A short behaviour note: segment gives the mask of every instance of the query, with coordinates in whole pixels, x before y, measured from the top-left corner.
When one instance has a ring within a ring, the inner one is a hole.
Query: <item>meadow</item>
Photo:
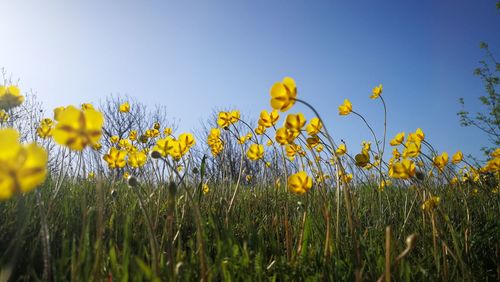
[[[346,144],[325,126],[321,116],[300,92],[294,79],[286,77],[269,88],[271,109],[263,110],[255,123],[235,109],[216,112],[198,133],[176,132],[176,124],[166,118],[164,108],[151,109],[127,97],[114,96],[97,105],[87,103],[57,108],[50,114],[40,111],[32,96],[22,93],[19,86],[5,79],[0,91],[0,281],[330,281],[498,281],[500,277],[500,205],[499,184],[500,148],[492,148],[487,162],[479,163],[459,152],[437,152],[421,128],[391,136],[373,131],[370,122],[389,122],[385,120],[367,121],[347,99],[337,108],[339,115],[359,118],[365,123],[368,139],[361,144]],[[382,84],[367,91],[367,98],[386,111]],[[293,109],[299,103],[308,109],[307,116]]]

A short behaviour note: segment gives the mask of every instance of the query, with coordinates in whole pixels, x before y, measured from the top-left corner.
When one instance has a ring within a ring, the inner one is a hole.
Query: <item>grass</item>
[[[227,211],[233,192],[230,184],[211,185],[208,194],[199,194],[193,186],[187,188],[164,185],[129,187],[122,182],[66,180],[54,200],[54,183],[50,177],[35,192],[0,204],[0,246],[2,273],[0,280],[10,271],[12,281],[52,280],[57,281],[140,281],[144,280],[179,281],[205,280],[210,281],[352,281],[357,277],[369,281],[377,280],[387,270],[386,255],[390,263],[390,277],[395,281],[477,280],[498,281],[500,269],[500,195],[491,192],[491,187],[467,186],[434,186],[430,192],[441,197],[441,203],[435,210],[428,212],[421,209],[423,193],[417,184],[408,188],[388,187],[381,192],[369,185],[356,184],[352,190],[355,234],[349,231],[346,213],[342,204],[336,229],[336,191],[318,191],[314,189],[304,196],[292,195],[285,190],[256,184],[240,187],[231,212]],[[417,238],[413,246],[408,246],[405,241],[413,233]],[[408,247],[409,252],[396,263],[397,257]],[[46,224],[48,237],[44,237],[44,220]],[[357,267],[356,250],[361,257]],[[391,226],[391,232],[386,235],[386,226]]]

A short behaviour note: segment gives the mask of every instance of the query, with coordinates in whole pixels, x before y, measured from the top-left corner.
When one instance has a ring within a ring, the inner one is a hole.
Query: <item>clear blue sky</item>
[[[299,97],[315,105],[322,114],[335,138],[347,140],[351,152],[359,150],[361,140],[370,138],[369,132],[355,116],[339,117],[336,108],[346,98],[351,99],[355,110],[365,115],[377,132],[382,133],[382,110],[380,102],[369,99],[371,88],[383,82],[389,114],[388,130],[390,138],[399,131],[409,132],[420,126],[437,149],[452,153],[458,149],[476,155],[487,140],[478,130],[460,127],[456,112],[460,109],[458,98],[463,96],[472,112],[478,109],[477,96],[484,94],[482,83],[471,73],[485,54],[478,48],[480,40],[488,42],[494,54],[500,57],[500,14],[495,8],[495,1],[462,0],[392,1],[231,0],[139,1],[17,1],[0,0],[2,9],[0,20],[0,65],[20,81],[21,88],[35,90],[47,109],[62,105],[95,102],[111,93],[127,94],[151,105],[157,103],[166,105],[170,116],[180,119],[180,130],[190,130],[198,127],[201,119],[206,119],[213,109],[233,107],[241,110],[243,114],[257,118],[261,109],[269,109],[269,87],[286,76],[294,77],[299,87]],[[290,111],[302,111],[311,119],[312,113],[300,105]]]

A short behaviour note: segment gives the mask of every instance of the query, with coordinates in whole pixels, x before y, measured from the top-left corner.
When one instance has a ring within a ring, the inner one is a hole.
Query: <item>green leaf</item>
[[[303,259],[307,254],[309,242],[311,235],[312,231],[312,227],[310,218],[307,214],[306,219],[304,225],[304,232],[301,250],[301,255]]]
[[[135,260],[137,264],[143,273],[146,277],[148,281],[160,282],[161,280],[153,274],[151,267],[150,267],[142,260],[138,257],[135,257]]]
[[[112,272],[114,277],[119,274],[119,270],[120,268],[118,262],[114,245],[110,248],[109,252],[109,256]]]

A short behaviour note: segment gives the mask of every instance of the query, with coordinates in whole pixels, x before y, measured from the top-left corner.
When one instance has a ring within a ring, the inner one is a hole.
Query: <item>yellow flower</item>
[[[284,112],[290,109],[295,103],[297,96],[297,90],[295,82],[292,78],[286,77],[280,82],[276,82],[272,87],[270,91],[271,99],[270,103],[272,108]]]
[[[212,128],[209,134],[207,139],[207,143],[210,145],[220,142],[221,142],[220,137],[220,129],[216,128]]]
[[[127,152],[123,150],[119,150],[115,147],[111,147],[108,153],[103,156],[103,158],[107,163],[109,167],[110,168],[114,169],[115,168],[123,168],[126,164],[125,158],[127,154]]]
[[[173,147],[169,152],[169,154],[174,160],[179,161],[184,154],[188,152],[189,148],[180,142],[176,140],[172,141]]]
[[[111,137],[110,140],[111,143],[114,144],[118,143],[119,139],[119,137],[115,135]]]
[[[495,158],[499,158],[500,156],[500,148],[496,148],[490,155],[491,155],[491,157]]]
[[[152,138],[158,137],[160,135],[160,131],[157,129],[155,128],[151,130]]]
[[[59,121],[61,115],[64,111],[66,108],[61,106],[61,107],[54,108],[54,120]]]
[[[254,160],[255,161],[263,158],[264,154],[264,146],[260,144],[251,144],[247,152],[247,156],[250,160]]]
[[[28,192],[34,189],[44,181],[47,173],[47,165],[48,155],[45,149],[34,143],[25,145],[19,143],[19,133],[10,127],[5,129],[0,129],[0,200],[7,200],[17,193],[24,192]]]
[[[39,127],[37,129],[37,134],[40,138],[44,138],[44,139],[49,137],[52,136],[53,125],[54,125],[53,121],[49,118],[44,118],[41,122]]]
[[[452,157],[452,162],[453,164],[457,164],[461,162],[463,159],[463,153],[461,151],[457,151]]]
[[[52,129],[51,127],[43,126],[43,125],[37,128],[37,134],[40,138],[44,139],[50,137],[52,134]]]
[[[368,170],[372,169],[374,167],[378,167],[380,165],[380,161],[378,160],[377,159],[374,163],[370,163],[365,166],[364,168]]]
[[[383,90],[382,84],[378,84],[380,85],[375,87],[372,89],[372,94],[370,98],[372,99],[376,99],[377,98],[382,94],[382,90]]]
[[[179,134],[178,141],[180,146],[181,152],[182,155],[186,153],[193,145],[194,147],[195,141],[194,136],[190,133],[184,133],[180,135]]]
[[[406,179],[413,177],[415,174],[415,166],[414,162],[408,159],[404,159],[400,162],[397,162],[392,165],[389,170],[389,176],[393,178]]]
[[[339,179],[340,179],[345,183],[350,183],[353,178],[353,174],[352,173],[348,174],[343,174],[340,170],[338,173]]]
[[[406,141],[410,142],[419,143],[424,140],[425,136],[425,135],[422,130],[423,129],[418,128],[417,129],[414,133],[410,133],[408,136],[408,140]]]
[[[203,194],[207,194],[209,191],[209,187],[205,182],[202,187]]]
[[[123,179],[126,180],[130,177],[130,173],[129,172],[125,172],[123,175]]]
[[[317,173],[315,176],[315,179],[317,183],[320,183],[325,181],[330,178],[330,175],[326,175],[321,173]]]
[[[235,122],[239,121],[240,117],[240,111],[236,110],[230,113],[230,122],[233,123],[237,123]]]
[[[54,123],[52,119],[48,118],[44,118],[43,120],[42,118],[41,125],[42,125],[50,127],[53,127],[54,125]]]
[[[58,143],[69,147],[70,149],[80,151],[84,149],[87,145],[91,145],[97,143],[101,137],[104,120],[102,113],[92,109],[86,110],[80,110],[72,106],[69,106],[60,113],[59,120],[53,132],[54,140]]]
[[[255,132],[255,134],[260,135],[264,134],[266,130],[266,127],[260,125],[254,130]]]
[[[92,148],[97,151],[99,151],[102,147],[103,146],[99,143],[96,143],[92,145]]]
[[[159,139],[153,149],[153,151],[157,151],[158,152],[164,157],[165,157],[171,153],[174,149],[174,147],[176,144],[176,140],[175,140],[170,136],[167,137],[163,139]]]
[[[158,136],[159,136],[160,133],[158,129],[152,128],[154,129],[148,129],[145,134],[150,138],[154,138]]]
[[[392,157],[395,159],[399,159],[401,156],[401,155],[397,148],[394,148],[392,153]]]
[[[127,139],[120,139],[118,143],[118,147],[124,149],[128,149],[131,145],[129,140]]]
[[[243,144],[247,141],[246,136],[242,136],[237,139],[238,143],[239,144]]]
[[[399,133],[390,141],[390,145],[392,146],[396,146],[402,144],[404,140],[405,134],[405,132],[401,132]]]
[[[274,110],[269,114],[267,110],[263,110],[260,115],[260,120],[259,118],[258,124],[263,127],[268,128],[275,125],[279,119],[279,114],[277,110]]]
[[[318,144],[319,146],[320,141],[319,137],[316,135],[313,136],[306,139],[307,145],[307,147],[311,149],[311,148],[315,148]]]
[[[413,158],[417,157],[419,155],[421,147],[420,143],[408,142],[406,143],[406,147],[403,152],[403,158],[409,158],[407,157]]]
[[[174,160],[179,161],[184,154],[188,152],[188,148],[187,147],[183,147],[180,142],[176,141],[175,141],[173,150],[170,153],[170,155]]]
[[[323,126],[319,118],[316,117],[311,119],[309,124],[306,126],[306,130],[309,135],[314,135],[318,134],[321,130]]]
[[[9,114],[2,109],[0,109],[0,124],[8,121],[9,118]]]
[[[389,180],[382,180],[379,185],[379,191],[383,191],[385,188],[386,187],[392,185],[392,182]]]
[[[306,122],[306,120],[303,114],[302,113],[299,113],[295,114],[289,114],[286,118],[284,126],[285,128],[297,131],[300,131],[305,124]]]
[[[415,134],[419,137],[421,141],[423,141],[425,137],[425,135],[421,128],[417,128]]]
[[[340,156],[345,155],[343,154],[347,153],[347,149],[345,144],[343,143],[339,145],[336,151],[336,154]]]
[[[155,122],[153,125],[153,129],[159,130],[160,128],[161,127],[159,122]]]
[[[247,182],[250,182],[252,179],[252,175],[246,175],[245,179],[246,179]]]
[[[421,208],[425,211],[431,211],[437,207],[440,203],[440,197],[436,196],[431,196],[433,197],[430,197],[423,203]]]
[[[275,143],[271,140],[268,140],[266,143],[267,146],[271,146]]]
[[[441,171],[442,171],[448,162],[449,157],[448,156],[447,152],[443,152],[440,156],[437,156],[433,158],[433,162],[434,166],[435,166]]]
[[[95,177],[95,173],[93,172],[89,172],[88,175],[88,179],[94,179]]]
[[[212,154],[213,156],[217,156],[223,149],[223,143],[221,139],[220,138],[220,129],[216,128],[212,128],[207,138],[207,142],[211,149]]]
[[[172,128],[166,127],[168,128],[165,128],[163,132],[165,136],[168,136],[172,134]]]
[[[302,150],[302,149],[299,145],[295,144],[289,144],[285,146],[285,150],[288,157],[293,160],[293,159],[297,153],[298,155]]]
[[[282,145],[285,145],[293,142],[295,139],[300,133],[300,131],[297,131],[285,128],[286,127],[284,127],[277,129],[275,138],[278,143]]]
[[[129,133],[128,138],[132,141],[138,140],[137,139],[137,131],[135,130],[131,130]]]
[[[81,105],[81,109],[84,110],[95,110],[93,105],[89,103],[84,103]]]
[[[228,112],[220,112],[218,118],[217,123],[219,126],[223,128],[227,128],[231,123],[232,125],[232,118],[230,113]]]
[[[18,87],[11,85],[13,86],[8,86],[8,87],[0,85],[0,109],[8,110],[12,108],[16,107],[20,105],[24,102],[24,96],[21,95]]]
[[[347,99],[345,99],[343,104],[338,107],[339,113],[339,115],[347,115],[352,112],[352,106],[351,102]]]
[[[362,154],[357,154],[355,157],[356,166],[362,167],[366,167],[370,161],[370,158],[368,154],[366,154],[360,153]]]
[[[366,155],[368,155],[371,149],[371,142],[363,141],[362,144],[362,153]]]
[[[318,152],[318,153],[322,152],[324,148],[322,144],[318,144],[315,148],[316,152]]]
[[[237,141],[238,141],[238,144],[245,144],[247,140],[246,136],[243,136],[239,137]]]
[[[490,160],[489,160],[485,166],[481,169],[485,172],[498,172],[500,169],[500,158],[494,158]]]
[[[144,152],[140,151],[136,151],[128,154],[128,165],[134,168],[136,168],[144,166],[147,160],[147,156]]]
[[[222,152],[222,151],[224,147],[222,146],[224,146],[222,142],[215,144],[210,146],[211,151],[213,156],[215,157],[216,156],[221,152]]]
[[[130,104],[127,102],[124,103],[119,106],[119,111],[122,113],[126,113],[130,112]]]
[[[302,171],[301,171],[297,173],[289,176],[288,179],[288,187],[291,192],[298,194],[303,194],[310,190],[312,186],[313,182],[312,183],[312,178],[308,176],[306,172]]]
[[[126,149],[128,153],[137,152],[138,150],[138,148],[136,146],[129,144]],[[145,149],[147,149],[146,147]]]

